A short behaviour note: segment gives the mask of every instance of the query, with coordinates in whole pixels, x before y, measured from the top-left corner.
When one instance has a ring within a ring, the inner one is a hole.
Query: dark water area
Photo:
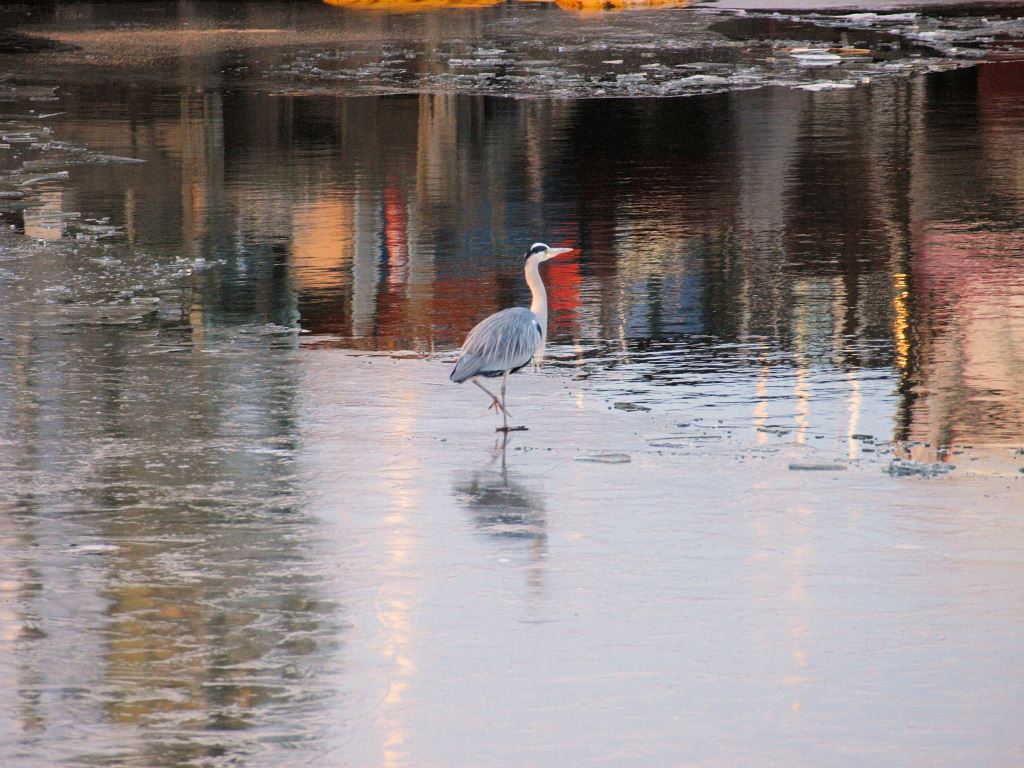
[[[573,18],[558,67],[511,86],[461,79],[466,61],[499,59],[492,24],[521,61],[557,9],[406,16],[349,16],[360,41],[338,67],[369,70],[356,83],[308,70],[309,60],[347,46],[314,38],[261,47],[239,42],[142,59],[96,33],[126,35],[127,5],[50,3],[24,28],[80,50],[0,61],[0,762],[14,766],[443,765],[1015,765],[1023,688],[1016,676],[1022,528],[1013,478],[981,489],[882,473],[893,454],[921,460],[937,474],[991,449],[1017,458],[1024,428],[1024,63],[1002,55],[932,71],[908,63],[921,39],[835,73],[747,71],[764,39],[737,48],[709,28],[723,18],[632,16],[607,40],[612,21]],[[535,240],[579,250],[542,267],[551,305],[547,359],[540,375],[516,375],[512,401],[533,419],[518,453],[490,449],[492,422],[444,378],[466,331],[493,310],[529,302],[521,255]],[[239,4],[140,4],[160,22],[212,30],[241,22],[307,31],[315,3],[239,16]],[[704,429],[684,462],[636,452],[628,470],[574,461],[572,452],[594,446],[618,450],[646,426]],[[715,92],[654,99],[627,79],[664,55],[666,69],[690,67]],[[851,463],[841,482],[764,469],[770,451],[815,450]],[[562,77],[578,53],[587,68],[628,66],[627,78],[590,72],[573,86],[600,98],[538,98],[541,79]],[[630,38],[649,28],[666,39],[697,35],[694,49],[631,46]],[[421,61],[388,76],[386,60]],[[444,71],[424,51],[447,50]]]
[[[408,350],[432,354],[454,349],[476,320],[506,305],[529,303],[518,256],[537,239],[581,249],[577,257],[547,266],[553,362],[582,376],[613,380],[652,401],[714,397],[743,405],[766,377],[774,399],[792,400],[804,373],[817,377],[821,399],[841,410],[861,377],[890,422],[875,425],[882,436],[947,445],[962,442],[1018,443],[1024,426],[1021,392],[1022,192],[1018,149],[1024,136],[1024,70],[1018,62],[993,64],[844,91],[813,93],[774,88],[680,99],[547,101],[432,94],[366,98],[272,95],[240,89],[62,85],[52,137],[96,153],[145,160],[139,165],[72,165],[71,181],[40,192],[41,206],[2,214],[15,233],[41,240],[80,237],[58,217],[73,210],[124,232],[104,247],[118,264],[191,273],[165,312],[203,326],[266,323],[301,330],[303,342],[366,350]],[[120,286],[60,287],[65,302],[152,294],[133,272]]]

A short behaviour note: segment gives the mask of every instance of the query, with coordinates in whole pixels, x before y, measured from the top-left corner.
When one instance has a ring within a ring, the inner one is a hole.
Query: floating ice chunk
[[[847,465],[842,463],[834,462],[790,462],[788,466],[789,470],[794,471],[841,471],[847,469]]]
[[[650,408],[631,402],[615,402],[613,406],[616,410],[631,411],[650,411]]]
[[[584,462],[610,464],[622,464],[631,462],[631,455],[624,453],[600,453],[596,454],[573,457],[575,461]]]
[[[696,441],[713,441],[722,439],[720,435],[673,435],[661,437],[651,438],[647,441],[650,447],[663,448],[682,448],[687,447],[689,443]]]
[[[123,235],[123,231],[119,226],[107,224],[75,224],[76,235],[76,239],[81,240],[94,240],[109,239],[119,237]]]
[[[125,326],[139,324],[155,311],[154,307],[142,306],[105,305],[71,304],[60,306],[59,311],[59,322],[64,325],[76,325]]]
[[[33,133],[6,133],[2,135],[3,142],[12,144],[21,143],[31,143],[36,141],[40,138],[39,134]]]
[[[19,186],[23,187],[45,182],[66,180],[69,178],[69,174],[66,170],[54,173],[46,174],[28,179],[20,183]]]
[[[948,474],[955,469],[955,465],[939,463],[926,463],[897,459],[893,459],[890,463],[887,469],[888,473],[893,476],[909,476],[932,477]]]
[[[66,163],[61,159],[55,158],[42,158],[44,159],[27,160],[22,163],[23,170],[34,172],[44,171],[54,167],[58,167]]]
[[[791,430],[783,427],[775,427],[762,425],[757,427],[757,431],[760,433],[768,434],[776,436],[783,436],[790,433]]]
[[[449,59],[447,64],[451,67],[460,68],[470,68],[481,67],[500,66],[513,63],[511,60],[488,58],[482,59]],[[373,74],[372,72],[367,74]]]
[[[838,55],[822,49],[818,49],[796,48],[791,50],[789,54],[791,57],[796,59],[798,64],[802,66],[815,67],[821,67],[832,66],[842,62],[842,57]]]
[[[691,85],[713,85],[728,83],[728,78],[716,75],[698,74],[672,81],[675,83]]]
[[[855,87],[855,83],[843,82],[820,81],[814,83],[804,84],[796,86],[797,89],[815,92],[822,91],[842,89],[851,89]]]
[[[144,159],[121,156],[102,154],[96,154],[91,156],[91,161],[102,164],[142,164],[146,162]]]
[[[79,545],[73,543],[68,546],[74,554],[84,555],[101,554],[118,551],[119,547],[115,545],[98,543],[92,544],[83,544]]]
[[[42,209],[33,212],[34,218],[41,220],[57,221],[64,220],[76,220],[81,218],[81,213],[76,211],[58,211]]]
[[[840,19],[846,19],[851,21],[868,22],[882,21],[887,23],[894,22],[911,22],[918,18],[919,14],[916,12],[880,14],[873,12],[863,12],[859,13],[843,14],[833,17]]]

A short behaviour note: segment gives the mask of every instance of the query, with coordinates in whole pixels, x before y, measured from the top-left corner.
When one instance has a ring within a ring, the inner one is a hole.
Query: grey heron
[[[531,291],[532,299],[530,308],[515,307],[502,310],[484,319],[471,330],[462,346],[462,353],[450,375],[450,380],[456,383],[472,381],[492,398],[491,407],[503,414],[503,426],[496,431],[523,430],[527,427],[508,427],[509,414],[505,401],[507,381],[510,374],[522,368],[542,352],[546,339],[548,306],[546,291],[539,272],[540,263],[573,250],[572,248],[554,248],[542,243],[534,243],[524,255],[524,268],[526,281]],[[480,382],[480,377],[500,377],[502,381],[500,399]]]

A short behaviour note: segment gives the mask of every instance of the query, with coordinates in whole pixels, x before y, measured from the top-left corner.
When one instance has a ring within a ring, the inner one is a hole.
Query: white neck
[[[526,259],[525,271],[526,281],[531,291],[532,297],[531,310],[538,320],[541,326],[543,338],[546,339],[548,308],[546,291],[539,273],[539,260],[535,258]]]

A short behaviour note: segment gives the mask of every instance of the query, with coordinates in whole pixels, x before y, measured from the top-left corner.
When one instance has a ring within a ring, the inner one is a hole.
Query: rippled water
[[[733,727],[771,763],[942,760],[914,731],[884,748],[886,701],[905,726],[947,728],[942,748],[966,765],[986,740],[998,764],[1012,764],[1022,686],[1002,677],[1020,645],[1007,620],[1019,595],[1018,516],[988,519],[962,487],[902,502],[878,471],[895,454],[955,463],[986,447],[1012,456],[1024,435],[1024,65],[984,47],[962,59],[930,44],[977,23],[967,16],[896,32],[856,19],[877,55],[817,74],[787,60],[764,70],[783,42],[832,43],[801,18],[769,29],[729,15],[634,14],[619,24],[528,6],[441,16],[366,16],[308,5],[286,11],[240,6],[187,18],[185,47],[162,49],[169,5],[140,5],[140,50],[125,45],[121,5],[65,8],[30,29],[82,46],[82,51],[0,60],[0,535],[0,752],[18,765],[282,765],[280,754],[347,765],[479,765],[638,764],[759,762],[756,749],[721,739]],[[492,310],[528,300],[520,254],[537,239],[580,251],[544,267],[552,309],[546,375],[514,380],[513,399],[546,392],[545,410],[529,401],[536,440],[511,460],[460,437],[490,430],[479,399],[445,384],[446,366],[467,330]],[[636,417],[679,426],[688,441],[742,437],[744,449],[700,452],[683,466],[636,458],[631,484],[573,462],[568,445],[619,449],[640,427]],[[786,446],[869,463],[874,480],[854,477],[839,496],[759,470],[760,451]],[[555,395],[570,384],[613,415],[583,418]],[[668,83],[696,76],[679,92],[718,91],[679,98],[647,98]],[[289,42],[271,47],[251,38],[270,18]],[[250,36],[207,44],[195,30],[247,29]],[[724,627],[751,621],[751,646]],[[928,718],[932,690],[950,705]],[[1002,509],[1014,509],[1014,492],[1000,485]],[[533,98],[554,83],[561,96],[604,98]],[[969,508],[979,518],[967,527],[953,511]],[[977,703],[1005,681],[1003,699]],[[554,446],[559,466],[538,459]]]
[[[59,240],[70,255],[41,272],[26,260],[5,269],[34,269],[31,280],[9,283],[19,296],[54,299],[43,311],[69,314],[79,302],[126,305],[129,319],[149,311],[171,335],[200,327],[262,322],[302,329],[305,342],[363,349],[408,349],[432,354],[453,348],[480,316],[528,298],[518,254],[539,239],[579,247],[579,257],[545,268],[552,306],[552,361],[652,401],[733,403],[748,412],[762,398],[789,423],[803,395],[816,401],[810,427],[831,433],[855,399],[880,435],[934,443],[1019,442],[1021,431],[1021,289],[1021,64],[995,63],[964,70],[820,95],[774,88],[673,100],[520,101],[468,95],[325,97],[159,87],[121,90],[71,82],[38,108],[63,114],[27,125],[50,149],[12,149],[7,157],[33,166],[19,181],[57,168],[72,169],[70,182],[42,183],[28,201],[11,201],[4,221],[28,239]],[[52,262],[44,248],[31,257]]]

